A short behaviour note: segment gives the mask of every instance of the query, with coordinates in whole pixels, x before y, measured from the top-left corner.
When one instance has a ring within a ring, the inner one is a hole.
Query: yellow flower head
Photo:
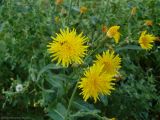
[[[58,64],[62,63],[62,66],[67,67],[68,67],[69,64],[74,63],[79,64],[83,63],[82,58],[86,55],[87,47],[89,47],[84,45],[86,42],[88,38],[84,37],[82,33],[78,35],[76,33],[76,29],[70,30],[68,28],[65,30],[60,30],[60,33],[55,35],[57,36],[56,37],[52,37],[53,40],[50,44],[49,42],[48,49],[49,53],[53,54],[50,56],[53,58],[52,61],[57,60],[58,60]]]
[[[87,8],[83,6],[81,7],[80,8],[80,13],[83,14],[87,12]]]
[[[145,25],[150,26],[154,25],[152,24],[154,23],[150,20],[146,20],[145,23]]]
[[[109,52],[109,50],[105,52],[104,51],[101,57],[99,54],[95,57],[98,59],[94,62],[97,64],[97,63],[100,64],[104,65],[104,66],[103,70],[106,71],[107,74],[116,75],[118,70],[119,70],[120,67],[121,69],[121,64],[120,66],[121,62],[121,57],[120,59],[119,55],[115,55],[113,51],[111,52]]]
[[[112,119],[108,119],[111,120],[116,120],[116,118],[110,118]]]
[[[78,86],[82,91],[81,93],[83,96],[84,101],[88,101],[86,100],[91,97],[93,98],[96,103],[98,98],[99,101],[99,97],[100,93],[102,95],[108,95],[106,94],[110,95],[112,89],[113,91],[114,89],[113,87],[115,83],[113,83],[114,80],[111,75],[107,74],[103,70],[103,65],[95,64],[94,65],[89,68],[89,69],[85,71],[84,76],[79,83],[79,86]]]
[[[133,7],[132,6],[131,15],[135,15],[137,10],[137,7]]]
[[[118,31],[120,28],[120,26],[112,26],[112,28],[111,26],[107,32],[107,36],[111,38],[114,38],[116,43],[118,43],[120,38],[120,33]]]
[[[153,47],[152,43],[156,40],[156,37],[150,34],[146,34],[147,32],[148,31],[143,31],[141,34],[140,38],[139,39],[139,43],[142,48],[148,50],[152,48]]]
[[[56,0],[55,3],[57,5],[59,5],[63,3],[63,0]]]

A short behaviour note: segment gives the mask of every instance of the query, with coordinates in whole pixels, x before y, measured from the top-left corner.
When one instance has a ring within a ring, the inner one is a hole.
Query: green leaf
[[[85,105],[83,105],[75,101],[73,103],[75,107],[76,105],[76,108],[83,110],[89,111],[89,108]]]
[[[88,111],[87,112],[85,111],[79,111],[76,113],[71,115],[71,117],[79,117],[90,116],[88,115],[94,116],[94,117],[98,115],[99,117],[98,113],[100,113],[100,111],[98,110],[92,110]]]
[[[48,115],[50,117],[54,120],[64,120],[64,116],[58,111],[55,109],[54,110],[49,112]]]
[[[61,74],[55,75],[57,74],[51,74],[53,75],[48,78],[50,79],[46,79],[52,86],[56,87],[61,88],[63,83],[61,83],[65,80],[66,80],[64,76]]]
[[[55,69],[54,70],[58,69],[62,69],[63,67],[62,66],[58,66],[55,64],[50,64],[42,68],[38,74],[37,78],[37,82],[38,81],[43,73],[51,69]]]
[[[101,95],[100,98],[102,102],[104,105],[105,106],[109,105],[108,104],[108,100],[107,96]]]
[[[4,41],[0,41],[0,52],[3,53],[1,52],[6,52],[7,51],[6,47],[6,43]]]
[[[63,104],[59,103],[58,103],[56,107],[56,109],[49,110],[48,115],[50,117],[54,120],[64,120],[65,118],[66,113],[66,109]]]
[[[126,50],[141,50],[143,49],[139,46],[135,45],[128,45],[123,47],[117,48],[115,50],[116,52]]]

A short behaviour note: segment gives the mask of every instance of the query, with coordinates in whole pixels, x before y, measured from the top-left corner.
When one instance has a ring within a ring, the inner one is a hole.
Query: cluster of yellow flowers
[[[113,51],[111,52],[110,53],[109,50],[105,52],[104,51],[102,55],[103,56],[99,55],[96,56],[97,60],[95,60],[93,66],[89,67],[90,68],[86,70],[84,74],[84,77],[82,77],[78,87],[83,90],[82,91],[81,95],[82,94],[85,101],[90,97],[93,97],[95,102],[99,99],[99,95],[106,95],[106,94],[110,95],[112,89],[113,91],[114,89],[113,85],[114,86],[115,85],[114,81],[115,81],[114,77],[118,72],[119,68],[121,67],[120,62],[121,64],[121,57],[120,59],[119,55],[115,55]]]
[[[139,42],[140,46],[144,49],[149,50],[153,47],[152,43],[156,40],[156,37],[155,36],[151,34],[147,34],[147,31],[142,31],[141,36],[139,38]],[[118,30],[119,30],[120,26],[112,26],[112,28],[111,26],[107,32],[107,36],[110,38],[114,38],[116,44],[117,43],[118,43],[120,38],[120,34]],[[150,24],[152,23],[147,23]],[[149,20],[148,22],[150,22]]]
[[[111,90],[114,90],[114,81],[115,81],[114,77],[118,72],[119,68],[121,67],[120,62],[121,64],[121,58],[112,51],[111,53],[109,50],[102,53],[104,54],[101,55],[96,55],[96,60],[95,60],[93,65],[87,69],[84,73],[84,75],[81,79],[78,86],[82,90],[81,94],[82,94],[85,101],[90,97],[93,97],[95,102],[99,99],[100,94],[104,95],[108,94],[108,96],[111,92]],[[70,63],[71,64],[74,63],[78,64],[82,64],[84,56],[86,55],[87,49],[90,46],[85,45],[88,39],[87,37],[83,36],[83,33],[80,33],[78,36],[75,29],[71,30],[67,29],[65,30],[60,30],[60,34],[56,34],[56,37],[52,37],[53,41],[48,45],[48,51],[51,53],[52,61],[59,61],[56,63],[60,64],[61,63],[63,67],[68,67]]]
[[[99,99],[99,95],[109,95],[114,88],[115,82],[114,84],[115,78],[115,77],[118,73],[118,71],[121,67],[121,59],[119,55],[115,55],[114,51],[112,51],[106,50],[108,51],[104,51],[102,55],[98,54],[97,56],[96,54],[96,60],[94,60],[93,65],[89,67],[89,68],[85,70],[84,75],[81,79],[78,84],[78,87],[82,90],[81,94],[82,94],[85,101],[87,101],[88,98],[93,97],[93,98],[95,102]],[[63,67],[67,67],[71,64],[75,63],[76,64],[82,64],[87,51],[87,48],[90,46],[85,45],[88,40],[88,38],[84,36],[83,37],[83,33],[77,34],[76,30],[75,29],[71,30],[70,31],[68,27],[66,30],[60,30],[60,34],[56,34],[56,37],[50,37],[54,40],[50,43],[49,42],[48,49],[49,53],[51,53],[52,61],[57,61],[57,64],[62,64]],[[140,46],[144,49],[150,49],[154,46],[152,44],[155,40],[157,38],[150,34],[147,34],[147,31],[143,31],[140,36],[139,41]],[[118,43],[121,35],[119,31],[120,27],[121,26],[112,26],[112,27],[108,29],[104,27],[103,29],[106,34],[109,38],[113,38],[115,39],[115,43]]]
[[[97,56],[96,54],[96,60],[94,60],[93,65],[89,67],[89,68],[85,70],[84,75],[81,79],[78,84],[79,84],[78,87],[82,90],[81,94],[82,94],[85,101],[87,101],[88,98],[93,97],[93,98],[95,102],[99,99],[99,95],[104,95],[108,94],[109,95],[114,88],[115,82],[114,84],[115,78],[115,77],[118,73],[118,71],[121,67],[121,59],[119,55],[115,55],[114,51],[112,51],[106,50],[108,51],[104,51],[102,55],[98,54]],[[50,37],[54,40],[50,43],[49,42],[48,49],[49,53],[51,53],[52,61],[57,61],[57,64],[62,64],[63,67],[67,67],[71,64],[75,63],[76,64],[82,64],[87,51],[87,48],[90,46],[85,45],[88,40],[88,38],[84,36],[83,37],[83,33],[77,34],[77,33],[75,29],[71,30],[70,31],[68,27],[66,30],[60,30],[60,34],[56,34],[56,37]],[[139,39],[139,43],[142,48],[147,50],[152,48],[153,47],[152,43],[155,41],[156,37],[150,34],[147,34],[147,31],[143,31]],[[113,26],[108,29],[105,26],[102,30],[107,33],[106,34],[109,38],[113,38],[115,39],[115,43],[118,43],[121,35],[119,31],[120,27],[121,26]]]

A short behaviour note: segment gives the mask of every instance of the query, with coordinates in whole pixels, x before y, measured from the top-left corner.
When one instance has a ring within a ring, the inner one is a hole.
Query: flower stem
[[[70,0],[70,2],[68,14],[67,25],[69,25],[70,16],[72,4],[72,0]]]
[[[75,94],[78,86],[78,82],[77,82],[72,94],[70,99],[69,102],[66,115],[65,120],[67,120],[69,113],[69,111],[71,107]]]

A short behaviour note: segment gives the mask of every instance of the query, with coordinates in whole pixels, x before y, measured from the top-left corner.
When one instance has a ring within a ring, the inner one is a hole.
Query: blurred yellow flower
[[[83,6],[81,7],[80,8],[80,13],[82,14],[86,13],[88,9],[86,9],[88,8]]]
[[[59,23],[60,19],[57,15],[54,19],[55,23]]]
[[[108,119],[111,120],[116,120],[116,118],[110,118],[112,119]]]
[[[156,37],[156,41],[160,42],[160,37]]]
[[[121,65],[121,57],[120,59],[119,55],[115,55],[114,51],[110,52],[109,51],[109,50],[105,52],[103,52],[102,56],[98,54],[97,56],[96,54],[97,61],[96,59],[95,63],[98,64],[104,65],[103,70],[104,71],[108,74],[115,75],[117,74],[117,72],[121,67],[120,63]]]
[[[60,33],[55,35],[57,36],[56,37],[52,37],[53,40],[50,44],[49,42],[48,49],[49,53],[53,54],[50,56],[53,58],[52,61],[58,60],[58,64],[62,63],[63,68],[64,67],[68,67],[69,64],[74,63],[79,64],[83,63],[83,62],[82,58],[86,55],[87,47],[89,47],[84,45],[86,42],[88,38],[84,37],[82,33],[78,35],[76,33],[76,29],[70,30],[68,28],[65,30],[60,30]]]
[[[112,28],[111,26],[107,32],[107,36],[111,38],[114,38],[116,43],[118,43],[120,38],[120,33],[118,31],[120,28],[120,26],[112,26]]]
[[[63,0],[56,0],[55,3],[57,5],[59,5],[63,3]]]
[[[135,15],[137,10],[137,7],[133,7],[132,6],[131,15]]]
[[[145,25],[150,26],[154,25],[153,24],[153,21],[151,20],[146,20],[145,23]]]
[[[106,25],[102,25],[102,32],[106,33],[107,31],[107,26]]]
[[[84,101],[88,101],[86,100],[91,97],[93,98],[95,103],[97,102],[97,98],[99,101],[99,95],[110,95],[112,89],[113,91],[114,89],[114,87],[112,87],[116,84],[112,82],[115,80],[113,79],[112,75],[106,74],[107,73],[103,71],[103,65],[95,64],[94,65],[89,68],[89,69],[85,71],[84,76],[79,83],[79,86],[78,86],[82,91],[81,93],[83,96]]]
[[[153,47],[152,43],[156,40],[156,37],[154,35],[150,34],[146,34],[147,32],[148,31],[143,31],[141,34],[141,35],[139,39],[139,43],[142,48],[148,50],[152,48]]]

